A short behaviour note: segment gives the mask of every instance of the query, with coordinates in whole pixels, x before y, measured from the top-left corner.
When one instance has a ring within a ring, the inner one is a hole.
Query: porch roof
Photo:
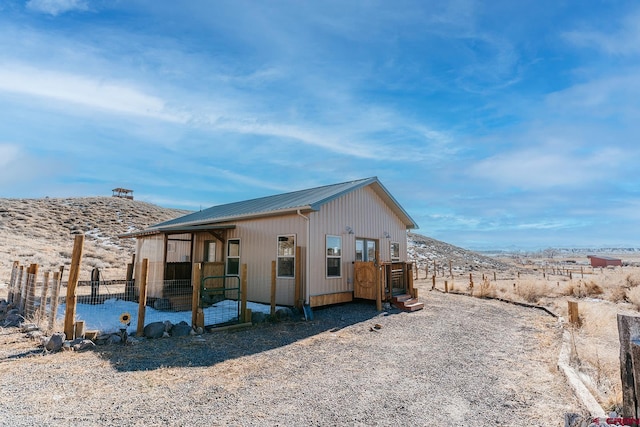
[[[172,227],[165,227],[151,228],[135,232],[119,235],[120,238],[131,238],[159,234],[178,234],[195,232],[200,231],[236,229],[236,226],[232,224],[226,225],[203,224],[201,225],[188,225]]]

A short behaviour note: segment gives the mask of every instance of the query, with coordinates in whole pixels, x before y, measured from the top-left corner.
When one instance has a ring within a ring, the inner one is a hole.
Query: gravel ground
[[[46,355],[14,329],[0,331],[0,424],[17,426],[46,425],[111,425],[115,426],[160,425],[235,425],[239,426],[308,425],[563,426],[563,413],[581,410],[556,366],[561,332],[555,320],[541,312],[498,302],[421,290],[426,309],[415,313],[375,312],[375,304],[354,303],[314,311],[314,321],[280,322],[234,332],[222,332],[191,337],[142,341],[132,346],[102,346],[84,353],[64,352]]]

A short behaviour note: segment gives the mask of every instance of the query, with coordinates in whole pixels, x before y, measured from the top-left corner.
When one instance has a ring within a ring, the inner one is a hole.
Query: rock
[[[252,312],[251,319],[252,324],[257,324],[265,322],[268,318],[269,316],[266,314],[262,312]]]
[[[290,308],[285,307],[277,310],[275,314],[277,319],[282,320],[289,319],[291,318],[293,314]]]
[[[120,335],[116,334],[111,334],[107,340],[106,341],[107,344],[120,344],[122,341],[122,339]]]
[[[180,336],[188,336],[192,330],[191,326],[186,323],[187,322],[182,321],[181,322],[173,326],[170,332],[171,336],[177,337]]]
[[[23,323],[21,327],[21,332],[26,333],[34,331],[39,330],[39,328],[36,324],[30,323]]]
[[[76,342],[72,347],[74,351],[82,351],[92,349],[96,346],[94,342],[90,340],[84,339],[79,341],[81,342]]]
[[[50,337],[45,346],[46,351],[54,352],[58,351],[62,348],[66,338],[65,334],[61,332],[62,333],[55,333]]]
[[[163,322],[165,326],[165,332],[169,332],[172,329],[173,325],[169,320]]]
[[[26,337],[33,340],[37,340],[41,339],[44,335],[42,331],[38,330],[34,330],[26,333]]]
[[[160,298],[156,299],[153,305],[154,309],[161,311],[167,311],[171,309],[171,304],[169,299],[163,298]]]
[[[4,327],[17,327],[24,323],[25,321],[24,317],[19,314],[16,309],[11,309],[8,313],[4,320],[3,324],[1,325]]]
[[[144,328],[144,336],[147,338],[161,338],[165,332],[166,326],[164,322],[154,322],[147,324]]]

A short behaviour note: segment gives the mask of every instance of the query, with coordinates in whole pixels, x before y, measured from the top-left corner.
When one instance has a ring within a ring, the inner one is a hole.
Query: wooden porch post
[[[204,316],[202,308],[200,306],[201,289],[202,271],[202,263],[193,263],[191,278],[192,284],[192,328],[204,327]]]
[[[245,322],[246,313],[247,297],[247,264],[242,264],[241,271],[241,305],[240,322],[243,323]]]
[[[138,314],[137,325],[137,330],[136,334],[139,338],[144,335],[144,328],[147,291],[148,262],[148,258],[144,258],[142,261],[142,265],[140,281],[139,298]]]

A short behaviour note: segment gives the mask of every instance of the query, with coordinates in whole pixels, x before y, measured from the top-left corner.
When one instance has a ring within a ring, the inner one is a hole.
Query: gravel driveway
[[[17,426],[38,425],[236,425],[240,426],[289,425],[330,425],[563,426],[563,413],[581,410],[556,366],[561,332],[554,319],[538,311],[496,302],[420,289],[426,309],[413,313],[376,313],[375,304],[355,303],[315,311],[314,321],[268,324],[242,331],[206,334],[201,337],[172,338],[143,341],[131,346],[102,346],[93,351],[79,353],[65,352],[41,356],[15,329],[0,332],[0,424]]]

